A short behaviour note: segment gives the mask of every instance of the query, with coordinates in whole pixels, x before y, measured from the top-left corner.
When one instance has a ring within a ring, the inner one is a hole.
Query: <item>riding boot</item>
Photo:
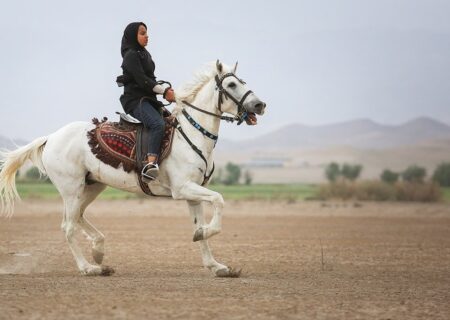
[[[142,170],[141,174],[142,178],[142,180],[146,183],[148,183],[154,180],[158,177],[159,173],[159,167],[157,163],[147,163]]]
[[[147,158],[147,163],[142,170],[141,174],[142,178],[142,180],[146,183],[148,183],[154,180],[158,177],[159,173],[159,167],[157,163],[157,160],[158,156],[153,154],[149,154]]]

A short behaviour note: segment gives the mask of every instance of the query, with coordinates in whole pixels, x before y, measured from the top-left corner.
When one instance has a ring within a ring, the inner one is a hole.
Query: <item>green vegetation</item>
[[[254,199],[277,200],[284,200],[293,201],[302,200],[314,197],[317,191],[317,187],[312,185],[296,184],[291,184],[281,185],[275,184],[257,184],[253,185],[211,185],[207,188],[219,192],[224,196],[225,200],[247,200]],[[17,182],[17,188],[20,195],[23,199],[30,198],[55,199],[60,197],[56,189],[51,183],[37,182]],[[131,199],[138,198],[138,195],[114,189],[109,187],[98,197],[101,199]]]
[[[226,174],[222,182],[226,185],[234,185],[239,183],[239,181],[241,174],[241,170],[239,166],[230,162],[226,164],[225,170]]]
[[[17,182],[16,186],[19,194],[22,198],[43,198],[48,199],[60,197],[56,189],[51,183],[37,182]]]
[[[326,167],[325,171],[325,175],[329,182],[335,182],[339,176],[340,175],[340,171],[339,166],[337,163],[333,162]]]
[[[222,194],[226,200],[260,199],[273,200],[289,200],[293,201],[309,199],[314,197],[317,192],[317,186],[301,184],[255,184],[253,185],[233,185],[229,186],[225,185],[211,185],[209,188]]]
[[[413,166],[409,166],[406,170],[402,172],[401,176],[404,181],[422,183],[424,180],[426,176],[426,169],[422,167],[416,166],[418,165],[411,165]]]
[[[245,185],[251,185],[253,180],[253,176],[249,170],[245,170],[247,171],[244,171],[244,181]]]
[[[441,163],[435,170],[432,177],[433,181],[437,182],[438,183],[443,187],[450,187],[450,162],[445,162],[447,163]]]
[[[363,168],[362,166],[357,164],[353,165],[346,163],[340,166],[340,165],[332,161],[325,169],[325,175],[328,181],[331,183],[338,181],[338,179],[343,180],[355,181],[360,175]]]
[[[449,202],[450,202],[450,187],[443,187],[441,188],[442,192],[442,197],[444,201]]]
[[[50,183],[40,182],[17,182],[17,189],[21,197],[25,199],[30,198],[53,199],[60,198],[60,196],[54,185]],[[108,187],[105,191],[100,194],[99,198],[111,200],[112,199],[128,199],[137,198],[138,195],[126,192]]]
[[[31,167],[26,173],[25,177],[27,181],[49,180],[48,179],[48,178],[40,173],[39,169],[36,167]]]
[[[355,188],[355,183],[345,182],[335,183],[333,187],[329,185],[320,186],[301,184],[265,184],[243,185],[210,185],[209,188],[222,194],[226,200],[267,200],[298,201],[312,199],[326,199],[331,198],[350,199],[355,198],[363,200],[394,200],[399,196],[405,200],[410,190],[406,190],[397,184],[389,184],[378,181],[361,181]],[[19,193],[22,198],[56,199],[60,197],[56,189],[51,183],[39,182],[17,182],[17,188]],[[114,189],[108,187],[98,198],[109,200],[115,199],[135,199],[139,197],[138,195]],[[416,197],[421,194],[430,195],[436,195],[436,189],[429,184],[425,184],[421,188],[417,189],[417,185],[413,190]],[[450,203],[450,187],[441,187],[442,200]]]
[[[355,181],[358,177],[362,169],[361,165],[351,165],[345,164],[341,166],[333,161],[325,169],[325,175],[330,183],[319,186],[317,193],[317,199],[365,200],[374,201],[412,201],[423,202],[450,201],[450,163],[443,163],[437,167],[431,180],[426,180],[426,169],[422,167],[415,165],[410,166],[400,173],[385,169],[380,175],[380,180],[373,180]]]
[[[347,181],[341,181],[320,186],[317,198],[326,199],[356,200],[367,201],[405,201],[428,202],[435,202],[441,200],[443,195],[438,184],[431,182],[423,182],[423,183],[404,181],[393,184],[377,180],[366,180],[355,183],[351,183]]]
[[[239,184],[239,180],[241,179],[241,169],[239,165],[229,162],[228,162],[224,168],[217,168],[216,172],[213,175],[211,182],[212,184],[216,184],[235,185]],[[251,184],[251,177],[249,172],[248,177],[244,177],[245,183]]]
[[[392,171],[388,169],[385,169],[382,173],[380,177],[381,181],[391,184],[393,184],[397,182],[399,178],[400,174]]]
[[[355,181],[359,176],[362,170],[362,166],[360,165],[352,165],[344,163],[341,169],[341,174],[344,178],[349,180],[350,181]]]

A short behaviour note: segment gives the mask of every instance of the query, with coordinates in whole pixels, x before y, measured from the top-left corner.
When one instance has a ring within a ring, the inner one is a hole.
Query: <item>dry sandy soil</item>
[[[60,201],[27,200],[18,205],[12,219],[2,219],[0,225],[0,319],[83,319],[87,318],[104,319],[322,319],[449,319],[450,312],[450,207],[443,204],[424,205],[412,204],[372,203],[350,204],[310,202],[289,203],[257,202],[228,202],[224,214],[223,232],[210,241],[217,260],[244,269],[241,278],[233,279],[216,278],[202,266],[197,244],[191,242],[192,230],[185,202],[151,200],[97,201],[87,210],[87,216],[107,236],[105,264],[115,267],[116,273],[109,277],[83,277],[78,273],[63,234],[59,229],[61,205]],[[87,253],[89,248],[88,242],[80,235]]]

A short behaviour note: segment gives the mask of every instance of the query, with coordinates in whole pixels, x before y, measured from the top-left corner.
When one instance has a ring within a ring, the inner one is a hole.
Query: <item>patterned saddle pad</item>
[[[97,126],[88,133],[89,146],[94,155],[103,162],[117,169],[122,165],[123,170],[127,172],[135,171],[138,176],[141,187],[145,193],[151,194],[147,184],[141,180],[141,170],[145,164],[147,149],[148,130],[144,129],[142,124],[137,125],[124,122],[110,122],[104,117],[101,122],[95,118],[91,121]],[[171,150],[175,126],[173,125],[176,120],[172,115],[164,118],[166,123],[165,128],[165,133],[161,143],[160,156],[158,160],[159,165],[169,154]]]

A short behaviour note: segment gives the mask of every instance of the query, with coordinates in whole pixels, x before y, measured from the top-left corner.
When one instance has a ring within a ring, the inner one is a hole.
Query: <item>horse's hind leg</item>
[[[103,260],[104,254],[104,235],[91,224],[85,217],[81,216],[79,222],[80,226],[87,235],[88,239],[92,241],[92,256],[95,262],[99,265],[101,265]]]
[[[72,183],[68,183],[65,187],[64,192],[61,192],[64,202],[64,218],[62,226],[64,232],[70,248],[74,256],[77,265],[80,271],[84,275],[108,275],[114,271],[109,268],[90,264],[85,258],[81,250],[75,237],[75,232],[77,227],[81,226],[80,223],[84,210],[87,206],[100,192],[89,194],[89,187],[85,186],[84,182],[75,181]]]
[[[101,266],[92,265],[86,260],[81,250],[75,237],[75,232],[78,225],[78,222],[81,216],[81,210],[82,204],[79,197],[76,196],[72,197],[63,196],[64,200],[64,221],[62,227],[71,250],[75,259],[78,268],[81,273],[85,275],[97,275],[101,274]]]
[[[91,224],[84,216],[84,212],[87,207],[106,187],[104,184],[99,183],[95,183],[91,185],[86,185],[83,194],[81,213],[79,224],[88,237],[88,239],[92,241],[92,256],[94,260],[97,264],[101,265],[103,260],[104,254],[104,235]]]

